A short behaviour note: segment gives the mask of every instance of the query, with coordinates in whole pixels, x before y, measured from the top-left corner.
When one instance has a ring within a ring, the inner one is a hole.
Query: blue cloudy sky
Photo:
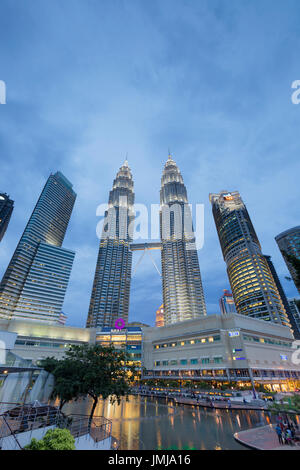
[[[107,200],[112,181],[127,152],[135,183],[136,203],[159,203],[160,178],[169,147],[182,172],[190,203],[205,203],[205,244],[199,255],[208,313],[218,312],[218,301],[223,289],[229,286],[207,195],[222,189],[241,191],[265,253],[271,255],[288,296],[296,296],[295,286],[284,278],[288,273],[274,239],[279,232],[299,224],[300,124],[300,105],[291,104],[291,83],[300,78],[300,5],[297,0],[0,0],[0,77],[7,85],[7,105],[0,105],[0,189],[7,192],[16,202],[10,225],[0,248],[0,276],[4,272],[47,177],[59,169],[71,180],[78,195],[64,245],[77,252],[64,307],[70,325],[85,326],[98,248],[96,207]],[[145,257],[132,281],[130,319],[153,324],[156,309],[162,301],[160,279],[149,258]],[[159,253],[155,252],[155,258],[159,264]],[[134,254],[134,265],[140,255]]]

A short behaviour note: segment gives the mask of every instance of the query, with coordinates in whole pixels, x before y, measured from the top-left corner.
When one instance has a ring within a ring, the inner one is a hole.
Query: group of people
[[[286,445],[284,444],[290,445],[294,445],[295,441],[296,425],[292,422],[283,421],[280,417],[275,428],[278,437],[279,443],[279,444]]]

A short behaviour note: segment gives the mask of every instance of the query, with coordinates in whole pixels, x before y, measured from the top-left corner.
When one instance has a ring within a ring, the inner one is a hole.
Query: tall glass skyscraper
[[[162,276],[164,313],[165,325],[192,319],[206,314],[206,309],[194,233],[192,223],[192,217],[187,197],[187,193],[182,176],[170,154],[163,171],[160,194],[160,221]]]
[[[35,207],[14,253],[0,285],[0,318],[15,318],[41,320],[55,323],[59,319],[75,253],[61,247],[76,198],[72,185],[61,173],[57,172],[49,177]]]
[[[295,267],[291,261],[291,256],[300,263],[300,225],[295,227],[281,233],[275,237],[275,239],[281,252],[284,259],[292,277],[296,287],[300,294],[300,278],[297,273]]]
[[[237,313],[260,319],[277,323],[290,327],[289,320],[267,261],[262,253],[260,244],[245,205],[238,191],[231,192],[223,191],[218,194],[210,194],[209,198],[212,205],[213,214],[224,258],[227,265],[227,271],[236,307]]]
[[[1,241],[6,231],[13,211],[14,201],[12,201],[6,193],[0,193],[0,241]]]
[[[108,209],[106,213],[100,243],[88,315],[86,327],[114,327],[116,320],[122,319],[126,326],[128,321],[131,276],[132,258],[132,253],[129,249],[133,234],[134,212],[134,198],[133,181],[131,171],[126,160],[119,170],[113,183],[113,187],[109,195]]]

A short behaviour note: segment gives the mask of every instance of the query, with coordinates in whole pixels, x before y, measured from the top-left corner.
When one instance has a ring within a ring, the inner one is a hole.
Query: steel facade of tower
[[[114,327],[116,320],[121,319],[127,324],[128,319],[131,279],[132,253],[130,249],[130,244],[132,240],[134,219],[134,195],[132,174],[126,160],[119,170],[113,183],[113,187],[109,195],[109,200],[101,237],[95,274],[90,303],[86,327]]]
[[[290,327],[290,323],[275,282],[266,259],[262,254],[261,247],[247,210],[241,198],[240,194],[236,191],[229,193],[225,190],[217,194],[210,194],[209,198],[212,205],[213,214],[220,242],[235,303],[237,313],[260,319],[277,323]]]
[[[300,294],[300,280],[297,274],[297,272],[291,261],[290,257],[292,257],[300,262],[300,226],[296,226],[276,236],[275,239],[281,252],[284,259],[292,277],[296,287]]]
[[[9,197],[6,193],[0,193],[0,241],[1,241],[5,233],[12,214],[14,203]]]
[[[165,165],[161,181],[160,200],[160,218],[161,252],[163,295],[165,325],[179,322],[199,317],[206,314],[206,309],[194,233],[192,223],[192,217],[187,197],[187,193],[182,176],[174,160],[170,155]]]
[[[59,319],[75,253],[61,247],[76,198],[72,185],[61,172],[50,175],[39,198],[0,284],[0,318],[23,318],[35,320],[41,320],[54,323]]]

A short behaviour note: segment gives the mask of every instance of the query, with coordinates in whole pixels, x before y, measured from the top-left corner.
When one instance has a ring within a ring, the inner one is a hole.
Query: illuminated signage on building
[[[229,331],[228,333],[229,337],[234,337],[239,336],[240,332],[239,334],[239,331]]]

